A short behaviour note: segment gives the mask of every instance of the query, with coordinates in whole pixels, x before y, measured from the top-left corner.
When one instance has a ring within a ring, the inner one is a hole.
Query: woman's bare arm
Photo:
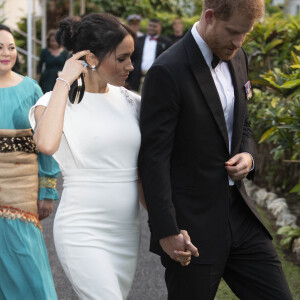
[[[35,120],[37,125],[35,129],[34,140],[39,150],[43,153],[49,155],[53,155],[57,150],[59,146],[63,130],[64,116],[69,90],[68,83],[71,85],[81,74],[87,72],[86,68],[82,65],[82,61],[78,60],[81,57],[86,55],[91,52],[88,49],[77,53],[67,60],[60,75],[61,78],[67,81],[57,80],[52,93],[48,107],[41,106],[37,106],[35,110]]]

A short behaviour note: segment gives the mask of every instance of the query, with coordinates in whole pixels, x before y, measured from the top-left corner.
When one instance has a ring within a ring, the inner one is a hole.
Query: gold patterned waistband
[[[42,227],[40,222],[37,216],[29,212],[24,211],[13,207],[7,206],[0,206],[0,216],[2,219],[5,218],[9,220],[11,219],[12,220],[19,219],[19,220],[28,224],[28,222],[31,222],[32,223],[42,231]]]
[[[0,137],[0,152],[4,153],[11,152],[19,151],[23,152],[32,153],[38,154],[38,150],[35,144],[34,144],[32,136],[23,136],[21,137]]]
[[[27,128],[29,129],[0,129],[0,153],[14,152],[18,151],[22,152],[33,153],[38,154],[38,150],[36,146],[33,141],[33,136],[31,128]]]
[[[42,177],[40,177],[39,180],[39,188],[50,188],[54,189],[56,188],[57,180],[56,178]]]

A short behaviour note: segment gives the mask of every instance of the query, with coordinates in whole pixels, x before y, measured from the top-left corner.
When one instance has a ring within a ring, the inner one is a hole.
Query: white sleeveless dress
[[[107,300],[115,300],[126,299],[132,283],[135,272],[140,242],[140,227],[137,182],[137,161],[140,144],[140,133],[138,121],[140,102],[139,96],[122,88],[109,85],[109,92],[104,94],[90,93],[86,92],[81,103],[73,105],[68,101],[66,107],[62,140],[59,148],[54,157],[58,162],[61,169],[64,181],[62,197],[54,220],[54,239],[57,253],[64,270],[67,275],[80,299]],[[35,106],[41,105],[47,106],[51,95],[50,91],[42,97]],[[34,112],[34,106],[30,113],[31,124],[35,129]]]

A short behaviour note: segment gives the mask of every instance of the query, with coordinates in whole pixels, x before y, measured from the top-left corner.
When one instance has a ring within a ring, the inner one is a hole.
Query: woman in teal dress
[[[23,77],[12,71],[17,55],[14,39],[9,28],[0,24],[0,242],[0,300],[53,300],[57,299],[47,253],[42,234],[40,220],[48,216],[52,212],[53,201],[59,198],[56,188],[56,179],[59,173],[58,165],[53,158],[39,153],[32,139],[32,133],[28,117],[30,107],[35,104],[42,94],[41,89],[35,81],[27,77]]]
[[[37,69],[37,73],[41,75],[39,82],[43,92],[45,93],[52,90],[55,84],[56,80],[58,76],[58,72],[61,71],[68,56],[68,52],[61,46],[58,45],[55,39],[55,30],[50,30],[47,37],[47,48],[42,49],[39,63]]]

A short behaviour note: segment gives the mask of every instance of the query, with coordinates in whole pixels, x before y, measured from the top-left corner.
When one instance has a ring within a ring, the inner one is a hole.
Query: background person
[[[145,36],[143,35],[145,34],[140,31],[140,23],[142,19],[143,18],[139,15],[135,14],[130,14],[126,19],[128,25],[135,33],[137,37]]]
[[[32,132],[28,118],[29,109],[42,95],[42,91],[36,82],[28,77],[23,77],[11,70],[16,62],[17,53],[14,38],[9,28],[0,24],[0,241],[0,272],[1,276],[0,285],[0,299],[52,300],[57,298],[48,259],[47,252],[44,242],[39,221],[47,217],[52,211],[53,201],[59,197],[56,188],[56,179],[59,173],[59,169],[53,158],[39,153],[32,139]]]
[[[180,40],[184,35],[184,25],[182,19],[179,17],[178,17],[174,19],[172,24],[173,34],[167,37],[171,40],[172,45],[173,44]]]
[[[135,47],[134,52],[132,56],[132,62],[134,69],[130,76],[128,81],[129,85],[132,90],[140,92],[143,82],[145,76],[148,70],[151,66],[157,57],[168,48],[171,44],[169,40],[165,38],[160,35],[162,29],[160,21],[157,19],[150,19],[147,28],[147,34],[144,36],[139,38]]]
[[[143,89],[140,121],[142,140],[139,161],[139,169],[148,210],[151,235],[151,250],[161,256],[162,264],[166,267],[165,278],[170,300],[201,299],[213,300],[222,276],[239,299],[251,299],[288,300],[292,299],[280,262],[271,241],[271,236],[264,226],[255,206],[246,193],[242,179],[254,177],[254,148],[247,108],[248,77],[247,58],[241,46],[248,32],[252,30],[255,20],[264,15],[264,0],[204,0],[203,12],[200,19],[184,37],[159,57],[147,73]],[[185,241],[180,233],[181,229],[186,229],[199,252],[199,257],[192,257],[192,262],[184,269],[177,261],[173,251],[186,249]]]
[[[37,73],[40,74],[39,84],[41,87],[43,92],[45,93],[52,90],[58,76],[58,72],[61,71],[68,56],[68,52],[61,46],[56,42],[55,37],[55,33],[57,31],[53,29],[48,32],[47,39],[47,48],[42,49],[38,66],[37,67]]]

